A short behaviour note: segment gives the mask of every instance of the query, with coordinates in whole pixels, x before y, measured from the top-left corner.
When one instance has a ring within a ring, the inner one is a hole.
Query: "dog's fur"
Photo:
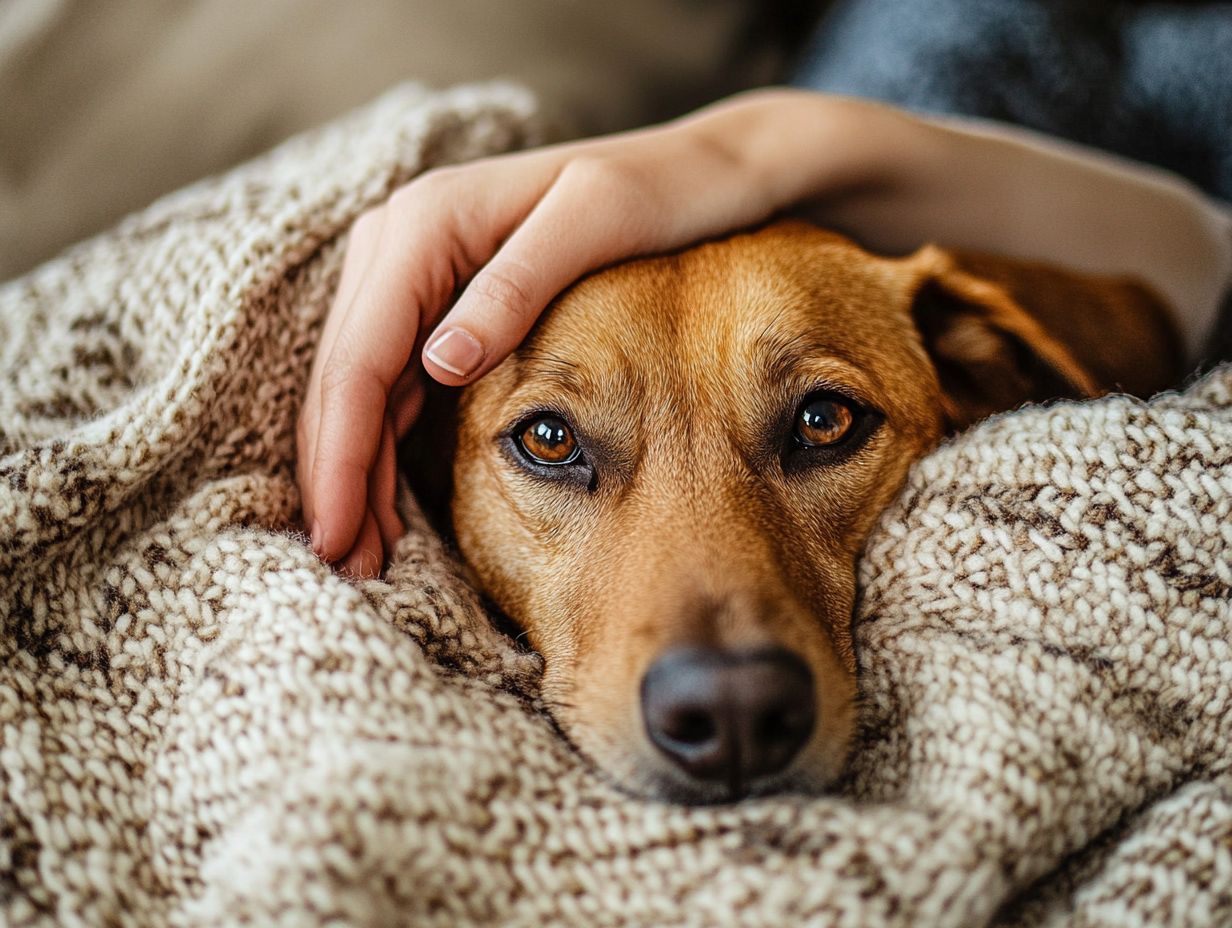
[[[927,247],[906,258],[875,257],[842,237],[793,221],[699,246],[675,255],[635,261],[590,276],[562,295],[512,357],[464,393],[458,411],[452,514],[456,542],[485,594],[521,627],[546,660],[544,695],[565,735],[617,782],[638,793],[696,802],[734,798],[720,785],[694,782],[657,753],[643,729],[638,685],[655,657],[684,644],[738,649],[783,645],[805,659],[816,683],[816,728],[787,770],[748,785],[749,792],[825,788],[844,766],[855,719],[856,666],[851,627],[857,558],[874,522],[901,486],[911,464],[944,437],[982,417],[1026,402],[1120,390],[1146,395],[1172,383],[1180,356],[1179,338],[1162,303],[1139,284]],[[803,398],[819,389],[849,398],[864,410],[862,437],[833,453],[797,448],[790,435]],[[519,427],[540,411],[550,411],[572,425],[587,465],[564,472],[527,466],[514,444]]]

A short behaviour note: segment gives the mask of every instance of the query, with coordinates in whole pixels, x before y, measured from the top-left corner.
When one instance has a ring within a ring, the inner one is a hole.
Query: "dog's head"
[[[632,791],[686,801],[715,801],[786,788],[815,790],[833,781],[844,765],[855,720],[856,668],[851,627],[857,557],[875,520],[899,489],[911,463],[951,430],[993,411],[1044,397],[1089,394],[1097,388],[1086,368],[1000,287],[959,270],[951,256],[932,247],[903,260],[876,257],[838,236],[794,222],[708,244],[672,256],[636,261],[594,275],[565,292],[514,356],[462,395],[454,473],[453,526],[458,545],[487,595],[522,628],[546,660],[543,694],[565,734],[600,767]]]

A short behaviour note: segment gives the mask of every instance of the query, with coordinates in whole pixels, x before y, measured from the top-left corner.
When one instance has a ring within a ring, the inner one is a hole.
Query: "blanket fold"
[[[622,795],[573,753],[536,705],[537,661],[494,630],[446,549],[404,497],[410,528],[386,580],[348,584],[318,562],[295,529],[294,420],[315,342],[339,273],[346,229],[358,214],[422,169],[540,142],[531,98],[499,84],[436,93],[409,86],[229,174],[175,194],[0,291],[0,806],[0,921],[14,925],[980,925],[1221,925],[1232,916],[1232,368],[1146,404],[1125,397],[1023,410],[982,424],[921,462],[867,547],[857,618],[865,722],[845,797],[781,796],[716,808],[677,808]]]

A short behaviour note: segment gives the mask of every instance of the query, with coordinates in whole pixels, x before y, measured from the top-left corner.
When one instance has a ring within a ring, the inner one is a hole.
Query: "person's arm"
[[[315,551],[359,576],[374,576],[402,528],[394,509],[394,447],[419,412],[423,369],[446,385],[467,384],[505,359],[556,294],[585,273],[622,259],[679,247],[764,220],[782,209],[808,202],[816,219],[843,229],[874,248],[906,251],[927,241],[1047,260],[1093,270],[1137,273],[1174,302],[1188,333],[1203,329],[1232,266],[1227,219],[1184,183],[1148,168],[1113,168],[1111,160],[1015,132],[922,119],[876,103],[791,89],[745,93],[663,126],[483,160],[426,173],[355,224],[340,284],[315,358],[299,423],[298,477]],[[448,300],[466,282],[462,295],[447,313]]]
[[[911,250],[929,240],[947,246],[1043,261],[1094,273],[1135,275],[1151,286],[1173,307],[1190,357],[1196,360],[1213,328],[1219,307],[1232,282],[1232,212],[1174,174],[1017,127],[982,120],[951,118],[900,122],[900,114],[890,110],[878,147],[891,153],[898,144],[909,149],[893,156],[880,187],[827,198],[810,205],[809,215],[820,223],[848,231],[869,247],[890,252]]]

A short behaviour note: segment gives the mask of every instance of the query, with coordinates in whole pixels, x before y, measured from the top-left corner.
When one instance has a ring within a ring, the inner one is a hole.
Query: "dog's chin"
[[[691,806],[723,805],[756,798],[783,795],[817,796],[832,790],[840,777],[843,768],[823,772],[804,757],[783,772],[736,784],[695,779],[675,770],[657,758],[627,757],[624,763],[603,764],[590,757],[589,761],[607,781],[622,792],[635,798]]]
[[[701,806],[730,804],[755,798],[785,795],[819,795],[826,791],[828,783],[802,774],[789,772],[735,786],[721,783],[689,780],[659,772],[648,776],[646,789],[636,792],[641,797],[680,805]]]

